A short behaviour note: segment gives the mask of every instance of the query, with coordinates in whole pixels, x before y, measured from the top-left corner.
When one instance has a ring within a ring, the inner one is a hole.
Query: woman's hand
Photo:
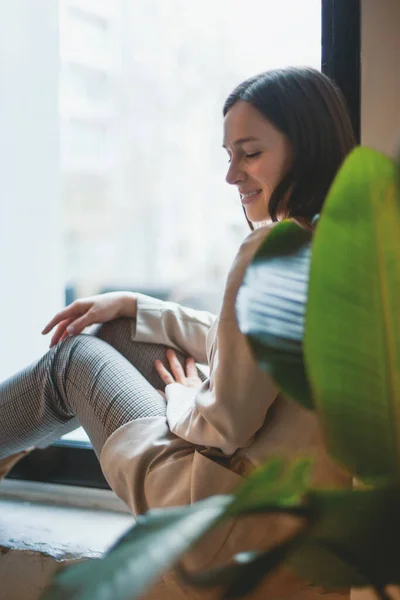
[[[110,292],[76,300],[64,309],[56,314],[43,330],[41,334],[48,334],[57,324],[57,327],[53,335],[50,344],[50,348],[70,335],[75,335],[81,333],[83,329],[92,324],[103,323],[124,316],[134,318],[136,315],[136,300],[134,294],[129,292]]]
[[[194,359],[191,357],[187,358],[186,363],[186,374],[173,349],[167,349],[166,354],[172,373],[165,368],[161,360],[156,360],[154,364],[157,371],[166,386],[172,383],[179,383],[184,386],[189,387],[199,387],[202,385],[202,381],[198,376],[197,368]]]

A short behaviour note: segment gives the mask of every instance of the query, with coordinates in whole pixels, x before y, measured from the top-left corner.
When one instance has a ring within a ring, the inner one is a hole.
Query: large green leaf
[[[312,233],[289,221],[284,221],[273,228],[248,267],[238,295],[236,307],[240,329],[247,337],[261,367],[271,374],[282,391],[308,408],[313,408],[311,393],[304,366],[303,351],[303,340],[310,261]]]
[[[398,168],[395,163],[378,152],[365,148],[357,148],[346,160],[329,193],[314,236],[304,348],[307,368],[312,386],[314,401],[323,421],[331,454],[361,478],[367,479],[396,475],[400,467],[400,202],[398,186]]]

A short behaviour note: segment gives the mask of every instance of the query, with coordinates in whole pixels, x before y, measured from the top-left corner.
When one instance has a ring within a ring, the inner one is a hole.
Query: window
[[[84,65],[74,64],[72,61],[64,66],[60,75],[62,79],[60,83],[60,98],[61,102],[67,102],[66,111],[70,105],[79,107],[81,105],[85,106],[90,103],[90,108],[96,107],[96,105],[102,105],[109,100],[110,90],[110,77],[106,72],[88,67]]]
[[[105,17],[97,15],[95,9],[92,13],[82,9],[76,5],[69,6],[65,21],[61,24],[66,25],[64,30],[68,35],[68,39],[61,40],[61,42],[71,43],[78,52],[84,53],[91,52],[100,54],[104,56],[107,51],[107,36],[109,23]]]
[[[225,183],[226,157],[222,147],[222,106],[229,92],[242,80],[266,69],[293,64],[307,64],[321,69],[321,0],[291,1],[255,0],[245,9],[242,0],[188,2],[184,0],[137,2],[122,0],[116,10],[96,12],[95,4],[64,1],[60,17],[60,87],[61,177],[66,298],[70,301],[77,297],[114,289],[136,289],[175,300],[194,307],[218,311],[226,273],[237,247],[248,231],[235,191]],[[44,479],[102,486],[106,486],[84,431],[77,430],[46,451],[55,467]],[[34,477],[34,457],[28,458],[15,470],[15,476]],[[336,65],[336,75],[345,72],[352,78],[358,67],[355,60]],[[328,39],[327,19],[333,20],[336,12],[324,12],[324,37]],[[332,67],[334,56],[324,48],[326,60]],[[343,14],[336,29],[345,28],[347,16]],[[333,3],[323,0],[325,7]]]
[[[107,123],[74,118],[63,123],[61,127],[61,148],[62,170],[66,175],[71,172],[81,171],[84,180],[86,174],[93,170],[99,170],[107,167],[107,158],[110,153],[108,141],[108,127]],[[62,184],[66,185],[64,179]],[[68,204],[66,208],[68,211]]]

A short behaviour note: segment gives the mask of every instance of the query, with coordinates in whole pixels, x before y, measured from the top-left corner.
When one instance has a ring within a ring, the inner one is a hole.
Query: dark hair
[[[233,105],[239,101],[249,102],[280,131],[286,135],[292,145],[293,155],[293,165],[271,195],[269,210],[271,219],[276,222],[278,213],[283,212],[286,218],[294,218],[306,226],[310,226],[313,216],[320,212],[329,188],[343,160],[356,144],[354,133],[345,100],[339,88],[331,79],[315,69],[308,67],[289,67],[265,72],[246,80],[236,87],[226,100],[223,109],[224,118]],[[283,207],[282,200],[291,186],[293,186],[288,200]]]

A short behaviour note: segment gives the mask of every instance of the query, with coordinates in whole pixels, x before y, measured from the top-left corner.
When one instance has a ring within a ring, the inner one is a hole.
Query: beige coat
[[[112,434],[104,446],[100,459],[104,474],[111,487],[136,516],[150,508],[189,504],[212,495],[230,493],[255,466],[262,464],[269,456],[282,455],[290,458],[307,455],[315,458],[314,482],[319,485],[351,485],[350,478],[332,462],[326,452],[320,425],[315,414],[281,395],[272,379],[258,367],[245,338],[239,331],[235,314],[235,300],[246,267],[255,251],[270,230],[265,227],[250,234],[241,247],[229,273],[220,315],[216,319],[208,313],[185,308],[173,303],[167,303],[142,295],[138,295],[138,310],[136,322],[132,322],[132,340],[164,344],[193,356],[198,363],[210,365],[210,376],[198,391],[176,383],[166,386],[167,416],[143,418],[124,425]],[[204,568],[226,563],[233,554],[241,550],[267,547],[283,537],[294,525],[286,519],[251,517],[232,523],[211,533],[186,558],[186,565],[192,568]],[[307,599],[320,597],[321,590],[309,587],[284,571],[280,572],[256,597],[264,598]],[[215,596],[190,590],[184,598],[206,598]],[[173,573],[169,575],[171,586],[177,586]],[[174,598],[180,593],[178,586]],[[333,593],[330,598],[340,597]]]

